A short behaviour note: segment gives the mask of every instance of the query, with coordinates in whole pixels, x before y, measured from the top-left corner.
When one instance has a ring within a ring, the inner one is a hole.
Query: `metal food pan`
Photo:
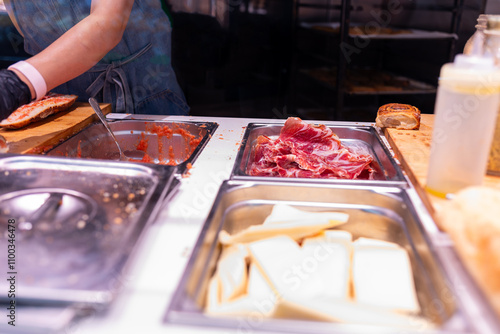
[[[144,229],[155,218],[163,199],[170,190],[177,167],[136,164],[126,164],[93,160],[58,158],[42,156],[4,155],[0,160],[0,248],[7,250],[7,244],[15,244],[15,261],[9,271],[15,273],[17,290],[22,292],[16,296],[16,304],[55,304],[84,303],[88,305],[109,303],[120,289],[122,276],[125,272],[127,263]],[[14,231],[14,237],[8,233],[8,223],[13,221]],[[3,290],[8,291],[8,282],[2,279],[0,286]],[[0,258],[7,266],[7,252],[2,252]],[[0,301],[9,302],[7,294],[1,294]]]
[[[121,147],[125,151],[143,150],[151,159],[152,163],[163,165],[172,165],[179,166],[179,172],[185,171],[187,164],[193,163],[217,127],[217,123],[207,122],[181,122],[150,120],[134,120],[119,120],[109,121],[110,127],[113,131]],[[93,123],[72,137],[48,151],[46,155],[111,160],[118,160],[118,150],[112,138],[101,123]]]
[[[351,232],[354,239],[361,237],[369,237],[396,243],[405,248],[409,253],[417,294],[421,309],[421,317],[436,327],[431,331],[417,324],[410,324],[404,332],[430,332],[434,333],[457,332],[469,332],[470,329],[454,296],[456,291],[449,284],[435,251],[424,232],[418,217],[405,190],[399,187],[369,187],[338,185],[310,185],[299,183],[261,182],[250,182],[234,180],[228,180],[223,183],[193,251],[183,275],[165,315],[165,323],[224,328],[246,332],[255,331],[268,331],[302,333],[332,333],[336,332],[361,333],[377,331],[381,333],[395,332],[394,328],[296,320],[268,319],[270,320],[223,317],[214,318],[204,314],[203,310],[208,282],[215,269],[222,246],[217,242],[219,231],[224,230],[232,234],[242,230],[252,225],[261,224],[276,203],[286,203],[302,210],[319,211],[341,211],[349,214],[349,222],[336,228]]]
[[[253,157],[256,141],[259,136],[264,135],[273,139],[278,137],[283,126],[282,124],[250,123],[245,131],[231,176],[232,179],[238,179],[256,181],[264,181],[268,180],[277,181],[312,182],[317,183],[361,184],[386,185],[399,185],[408,184],[399,166],[394,159],[382,139],[373,126],[368,123],[330,122],[325,123],[325,125],[338,135],[344,145],[349,146],[355,145],[364,147],[374,158],[371,166],[376,171],[373,175],[373,180],[363,179],[348,180],[344,179],[291,178],[277,177],[251,176],[247,174],[247,169]]]

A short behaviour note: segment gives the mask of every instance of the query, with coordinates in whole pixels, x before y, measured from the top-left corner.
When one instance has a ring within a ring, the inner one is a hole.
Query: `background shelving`
[[[357,120],[364,111],[366,119],[372,119],[378,105],[391,102],[413,103],[428,112],[432,110],[440,67],[445,63],[451,61],[457,52],[458,35],[464,7],[464,0],[379,2],[374,0],[359,2],[352,0],[294,0],[295,26],[294,34],[295,48],[291,78],[292,104],[305,118],[310,107],[317,115],[319,103],[309,104],[310,100],[324,101],[324,119]],[[305,87],[316,81],[317,90]],[[308,80],[303,77],[308,75],[313,80]]]

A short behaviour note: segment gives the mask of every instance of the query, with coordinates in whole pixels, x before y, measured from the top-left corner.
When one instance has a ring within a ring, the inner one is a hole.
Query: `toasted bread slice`
[[[72,106],[77,99],[77,95],[68,95],[49,93],[41,99],[24,105],[12,112],[9,117],[0,122],[0,126],[5,128],[16,129],[24,127],[30,123],[38,121],[58,112],[66,110]]]

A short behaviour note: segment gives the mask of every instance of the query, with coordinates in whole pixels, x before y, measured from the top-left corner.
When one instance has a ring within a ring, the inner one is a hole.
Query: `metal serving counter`
[[[247,119],[200,117],[171,117],[150,116],[155,120],[206,122],[215,122],[219,125],[187,174],[180,181],[180,185],[177,190],[161,208],[156,219],[145,232],[128,265],[128,270],[116,273],[109,283],[120,291],[108,308],[85,308],[83,303],[77,308],[50,308],[33,305],[28,308],[18,308],[18,321],[14,333],[21,333],[23,328],[30,333],[47,333],[50,329],[65,333],[146,333],[150,334],[163,333],[236,333],[250,331],[246,323],[230,328],[188,326],[165,323],[165,314],[172,300],[207,217],[211,210],[223,181],[229,179],[233,170],[240,146],[249,123],[283,123],[283,119]],[[475,287],[469,285],[470,281],[466,279],[459,282],[452,280],[455,291],[465,298],[458,301],[462,311],[459,316],[452,318],[449,328],[468,328],[463,333],[490,332],[497,325],[481,304],[481,297],[477,297]],[[419,216],[422,227],[432,244],[442,244],[446,238],[434,224],[424,204],[411,186],[405,190]],[[265,333],[259,327],[259,320],[246,319],[254,322],[253,332]],[[110,114],[107,118],[122,119],[130,116],[119,114]],[[0,325],[0,333],[12,329],[3,321]],[[449,254],[441,260],[449,262],[446,267],[453,263]],[[438,291],[447,298],[456,298],[445,291]],[[469,303],[468,308],[463,308],[463,302]],[[367,126],[368,122],[354,125]],[[344,123],[336,122],[335,126],[340,126]],[[346,123],[347,127],[354,123]],[[330,122],[320,122],[327,125]]]

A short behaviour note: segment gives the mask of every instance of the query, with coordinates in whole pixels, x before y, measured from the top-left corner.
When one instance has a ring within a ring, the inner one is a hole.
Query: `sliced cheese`
[[[251,296],[254,298],[259,299],[266,298],[275,299],[273,291],[260,271],[256,265],[257,264],[251,263],[249,270],[249,275],[247,289],[247,295]]]
[[[349,243],[352,242],[353,237],[351,233],[347,231],[339,230],[325,230],[323,233],[324,237],[329,241],[344,241]]]
[[[355,246],[353,255],[352,272],[354,292],[356,300],[360,305],[365,305],[396,312],[417,312],[420,310],[416,294],[412,271],[408,254],[404,248],[399,247]]]
[[[207,297],[206,304],[205,308],[207,312],[211,312],[219,307],[220,303],[220,287],[219,280],[217,274],[215,274],[209,281],[207,292]]]
[[[375,307],[363,305],[348,301],[339,301],[333,302],[327,299],[319,299],[299,300],[293,297],[292,298],[280,299],[271,317],[275,318],[300,319],[306,320],[335,322],[352,323],[365,325],[388,326],[410,329],[412,328],[421,331],[434,328],[434,326],[423,318],[411,315],[399,314]]]
[[[255,264],[251,264],[249,270],[249,276],[247,290],[247,296],[253,301],[253,305],[262,315],[269,316],[273,313],[277,301],[277,297],[264,277],[260,271]]]
[[[327,231],[333,233],[325,233],[316,237],[303,239],[302,248],[303,256],[305,256],[302,266],[306,273],[314,277],[308,279],[308,293],[311,298],[321,297],[324,298],[329,298],[333,301],[339,299],[347,300],[350,295],[351,244],[350,241],[350,233],[343,231]]]
[[[292,238],[283,235],[256,241],[248,244],[248,248],[251,255],[251,261],[259,270],[270,288],[279,296],[292,292],[297,289],[296,284],[298,283],[293,280],[293,271],[297,264],[302,258],[302,253],[300,247]],[[299,285],[301,283],[299,279]]]
[[[231,235],[224,231],[219,234],[219,240],[222,244],[226,245],[238,243],[246,243],[255,241],[280,235],[285,235],[297,240],[317,233],[323,230],[337,226],[347,222],[348,218],[347,214],[335,212],[309,212],[298,210],[290,206],[276,205],[274,208],[278,207],[278,213],[273,212],[266,220],[264,224],[251,226],[233,235]],[[278,217],[281,211],[292,210],[293,216],[287,215],[280,219]]]
[[[265,280],[255,266],[250,266],[250,271],[248,281],[248,293],[240,296],[230,301],[222,301],[219,297],[221,293],[217,274],[212,277],[209,283],[207,295],[207,301],[205,310],[206,314],[219,317],[230,316],[251,316],[260,315],[268,318],[274,311],[276,303],[276,297]]]
[[[298,240],[302,238],[319,232],[326,229],[336,226],[343,223],[338,221],[318,222],[316,221],[312,222],[299,221],[301,222],[290,222],[277,225],[257,225],[251,226],[244,230],[234,235],[225,237],[222,234],[219,239],[221,243],[226,245],[238,243],[247,243],[280,235],[285,235],[290,237],[295,240]]]
[[[205,314],[212,316],[220,317],[235,316],[249,316],[253,314],[253,312],[259,312],[260,315],[259,304],[252,299],[245,295],[238,298],[230,302],[218,303],[213,296],[216,292],[216,291],[209,293],[205,310]],[[209,290],[216,289],[216,282],[211,281],[210,284],[211,286]]]
[[[344,213],[336,212],[317,212],[307,211],[301,210],[289,205],[280,203],[275,205],[274,204],[271,214],[267,216],[262,225],[274,224],[278,224],[293,221],[298,221],[303,220],[307,221],[315,219],[319,221],[331,220],[340,221],[347,221],[348,215]]]
[[[217,273],[220,283],[220,298],[221,302],[224,302],[232,300],[244,294],[246,290],[248,276],[247,271],[247,264],[246,260],[248,253],[246,247],[240,244],[236,244],[224,249],[219,260],[217,267]]]
[[[304,246],[300,247],[294,240],[287,236],[277,236],[248,244],[252,261],[261,272],[269,285],[280,299],[292,295],[297,298],[310,299],[327,296],[333,301],[337,299],[345,299],[349,296],[350,250],[349,244],[328,242],[324,239],[306,239]]]
[[[366,246],[387,247],[397,248],[401,247],[398,244],[382,240],[369,238],[361,237],[355,240],[354,242],[354,246],[357,247]]]
[[[342,243],[346,244],[351,245],[352,241],[352,235],[350,232],[341,230],[325,230],[313,236],[308,237],[303,239],[303,241],[309,240],[310,241],[318,241],[333,242]]]
[[[278,203],[262,225],[254,225],[233,235],[221,230],[219,240],[225,247],[218,263],[216,272],[210,281],[207,299],[206,313],[215,316],[260,316],[282,318],[296,318],[321,321],[329,321],[408,328],[418,325],[419,329],[433,327],[427,321],[414,315],[420,311],[408,253],[398,244],[381,240],[361,237],[354,241],[351,232],[330,229],[348,221],[348,214],[333,212],[308,212]]]

